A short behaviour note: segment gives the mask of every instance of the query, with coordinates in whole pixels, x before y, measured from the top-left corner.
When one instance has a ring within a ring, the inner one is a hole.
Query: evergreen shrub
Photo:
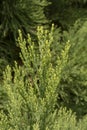
[[[45,8],[51,3],[46,0],[27,0],[12,0],[14,1],[9,0],[5,0],[0,2],[0,79],[2,78],[2,74],[4,69],[5,69],[6,65],[8,64],[12,65],[13,61],[15,60],[19,62],[19,58],[18,56],[20,49],[16,47],[16,39],[18,36],[18,29],[21,29],[23,36],[26,36],[27,33],[29,33],[33,35],[35,39],[36,32],[36,28],[37,26],[42,25],[47,27],[49,26],[48,23],[49,21],[46,16],[44,12],[45,12]],[[16,50],[16,54],[15,52]]]
[[[50,50],[51,45],[53,42],[53,26],[50,33],[46,30],[44,31],[43,27],[38,27],[37,32],[38,44],[38,48],[36,45],[32,40],[29,34],[28,33],[27,39],[23,39],[22,34],[19,29],[19,33],[18,44],[20,46],[21,50],[20,56],[23,62],[23,66],[18,66],[16,62],[14,67],[13,68],[14,74],[12,77],[12,71],[10,66],[7,66],[7,67],[4,73],[4,79],[3,84],[2,86],[7,96],[6,111],[1,110],[0,122],[1,130],[6,130],[4,129],[12,130],[10,129],[17,130],[34,130],[38,129],[45,130],[57,129],[57,117],[57,111],[55,107],[57,100],[57,90],[56,92],[61,76],[61,72],[63,68],[67,61],[68,55],[68,51],[70,47],[69,43],[67,43],[65,49],[61,53],[61,58],[57,57],[56,66],[54,67],[51,60],[52,59],[51,48]]]
[[[46,30],[44,31],[43,27],[38,27],[37,32],[38,44],[38,48],[36,45],[32,40],[29,34],[28,33],[27,39],[23,39],[22,34],[20,30],[19,31],[18,45],[20,46],[21,50],[20,56],[23,62],[23,66],[18,66],[16,62],[15,63],[15,67],[13,68],[14,74],[12,77],[12,68],[8,65],[4,73],[4,80],[2,86],[7,96],[6,106],[6,111],[1,110],[0,113],[0,130],[69,130],[86,130],[87,128],[87,118],[86,116],[81,120],[77,122],[75,114],[74,115],[70,109],[68,112],[66,108],[64,108],[56,109],[55,105],[56,106],[58,94],[57,89],[58,89],[58,85],[60,81],[62,72],[67,62],[68,58],[68,54],[70,47],[70,43],[68,42],[65,47],[65,48],[61,53],[60,57],[58,56],[56,61],[56,65],[54,66],[52,62],[51,45],[52,43],[53,45],[53,26],[50,32]]]
[[[62,76],[59,87],[58,88],[58,92],[60,95],[60,99],[57,100],[60,101],[60,105],[61,104],[67,107],[67,108],[71,108],[73,111],[77,113],[78,117],[80,117],[86,114],[87,114],[87,81],[87,38],[86,36],[87,32],[86,27],[87,29],[87,21],[78,20],[75,24],[69,31],[70,32],[64,32],[65,38],[64,40],[70,39],[70,42],[71,46],[69,51],[69,55],[68,62],[67,61],[66,66],[63,71]],[[59,45],[62,46],[62,45],[63,44]]]

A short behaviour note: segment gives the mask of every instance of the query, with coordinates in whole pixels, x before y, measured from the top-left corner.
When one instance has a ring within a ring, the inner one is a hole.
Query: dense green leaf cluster
[[[49,16],[48,14],[49,19],[51,19],[57,26],[63,28],[61,29],[66,30],[70,28],[70,26],[72,26],[75,22],[77,19],[81,19],[86,18],[87,14],[87,10],[86,9],[87,5],[87,1],[81,0],[59,0],[59,1],[57,0],[53,1],[55,0],[51,0],[52,3],[49,7]]]
[[[43,120],[42,123],[44,122],[45,118],[44,116],[38,114],[37,108],[42,115],[43,108],[48,111],[48,104],[43,105],[44,100],[42,102],[38,99],[39,95],[41,99],[45,97],[49,102],[50,106],[49,107],[49,111],[53,110],[54,114],[53,113],[48,116],[45,123],[47,124],[48,121],[51,116],[56,119],[56,114],[58,117],[58,121],[59,119],[61,124],[55,128],[47,126],[47,128],[42,128],[47,130],[60,129],[64,130],[71,129],[82,130],[86,129],[86,125],[83,126],[87,119],[85,117],[82,122],[78,123],[75,118],[80,118],[87,114],[87,57],[87,35],[86,37],[87,31],[87,9],[86,11],[87,4],[87,0],[26,0],[4,0],[0,2],[0,110],[4,110],[3,111],[0,115],[4,116],[3,113],[7,115],[3,117],[2,126],[6,125],[6,129],[11,125],[8,125],[11,120],[8,120],[8,117],[9,112],[16,112],[12,115],[9,115],[11,117],[14,127],[16,122],[18,127],[13,129],[19,130],[20,125],[22,117],[22,113],[16,113],[19,108],[24,115],[24,120],[26,120],[26,126],[22,129],[32,129],[28,127],[27,128],[27,124],[30,125],[31,124],[33,129],[37,128],[42,130],[38,123],[34,124],[36,120],[35,115],[31,115],[36,111],[36,115],[38,115],[38,122],[39,121]],[[71,110],[76,113],[76,117],[71,112],[67,112],[65,109],[63,114],[58,116],[51,104],[55,104],[55,109],[59,110],[61,107],[65,107]],[[31,107],[32,107],[32,111],[29,116],[33,117],[29,120],[32,122],[33,120],[34,127],[31,122],[30,124],[27,121],[28,117],[28,110],[30,111]],[[42,30],[44,28],[50,30],[51,23],[55,23],[55,30],[51,29],[51,32]],[[55,93],[54,98],[49,97],[47,93],[54,94],[55,88],[57,93]],[[30,106],[26,105],[30,102],[25,103],[28,97],[32,102]],[[5,68],[7,64],[11,65],[9,66],[4,73],[4,78],[2,75]],[[70,43],[70,48],[65,44],[68,40]],[[14,116],[17,116],[16,120],[14,122]],[[19,29],[19,37],[17,42],[18,33]],[[18,62],[14,66],[14,61]],[[28,87],[32,88],[30,92]],[[18,108],[14,107],[19,104]],[[33,102],[33,100],[37,102],[37,104]],[[67,120],[70,119],[70,124]],[[66,54],[66,52],[68,53],[68,58]],[[68,118],[66,121],[64,117]],[[65,123],[63,126],[61,122]],[[5,128],[2,127],[2,130],[4,130]],[[4,79],[4,85],[2,84]],[[9,86],[7,89],[5,86]],[[38,86],[41,88],[38,90]],[[50,87],[46,90],[46,87]],[[39,106],[43,106],[40,109]],[[36,28],[41,25],[41,27]],[[67,48],[70,50],[68,52]],[[53,102],[54,99],[57,100]],[[65,50],[64,52],[61,50]],[[22,95],[20,94],[25,93]],[[71,126],[68,125],[71,124]]]
[[[29,33],[33,35],[36,35],[36,29],[38,25],[42,25],[47,27],[48,25],[47,26],[48,21],[46,17],[44,11],[46,6],[47,7],[50,3],[46,1],[48,0],[42,0],[42,2],[39,0],[12,0],[14,1],[9,0],[5,0],[0,2],[0,78],[2,78],[2,72],[6,66],[8,64],[12,65],[12,64],[14,60],[19,61],[18,54],[20,50],[16,45],[16,40],[18,36],[18,29],[21,29],[22,32],[25,37],[26,37],[26,33]]]
[[[85,18],[85,21],[80,20],[76,21],[76,22],[73,27],[71,27],[68,31],[63,31],[63,35],[61,37],[59,29],[56,30],[54,37],[54,41],[52,46],[53,50],[52,54],[53,56],[53,60],[52,60],[55,65],[55,61],[58,54],[59,55],[61,51],[61,49],[63,49],[65,45],[65,42],[63,41],[67,41],[69,38],[71,46],[69,52],[69,58],[67,63],[64,69],[63,68],[60,84],[58,88],[59,97],[58,98],[58,106],[56,107],[65,106],[68,108],[70,108],[75,112],[76,112],[78,117],[80,117],[86,114],[87,112],[87,77],[87,46],[86,41],[87,43],[86,33],[87,23]],[[56,37],[56,34],[58,34],[58,37]],[[62,40],[59,38],[62,37]]]
[[[8,112],[4,112],[2,108],[1,115],[1,123],[0,121],[1,130],[7,129],[10,130],[10,129],[17,130],[23,130],[27,129],[34,130],[43,130],[47,129],[49,130],[53,129],[55,130],[59,128],[57,127],[65,127],[65,123],[64,126],[61,126],[61,113],[60,111],[58,117],[57,116],[57,111],[55,108],[57,101],[57,95],[58,97],[57,88],[61,77],[61,73],[67,61],[68,57],[68,52],[70,47],[69,42],[66,44],[65,48],[61,53],[61,59],[58,55],[57,57],[56,64],[55,68],[52,63],[51,45],[53,42],[53,25],[50,33],[46,29],[44,32],[43,27],[38,27],[37,30],[38,46],[36,49],[36,45],[31,39],[30,35],[26,36],[28,37],[27,39],[23,39],[22,34],[19,29],[19,34],[18,43],[21,49],[21,51],[20,56],[23,62],[23,66],[22,67],[18,67],[17,63],[15,63],[15,67],[13,68],[14,74],[14,76],[12,76],[11,67],[7,66],[7,67],[4,73],[4,78],[2,86],[7,96],[6,111]],[[58,123],[58,119],[59,117],[60,119],[60,123]],[[71,112],[69,116],[72,116]],[[71,119],[72,120],[75,118]],[[71,126],[66,126],[69,127]]]

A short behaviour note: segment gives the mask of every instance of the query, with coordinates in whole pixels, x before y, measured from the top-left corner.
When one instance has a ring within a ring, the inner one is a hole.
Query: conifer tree
[[[55,109],[55,106],[57,102],[57,88],[60,81],[62,69],[63,69],[67,61],[68,55],[68,51],[70,47],[69,43],[67,43],[65,48],[66,49],[61,52],[61,58],[57,57],[56,66],[54,67],[52,63],[51,45],[53,42],[53,26],[50,33],[46,29],[44,32],[43,27],[38,27],[37,32],[38,44],[38,48],[31,38],[29,34],[27,37],[29,37],[27,39],[23,39],[22,34],[19,30],[19,34],[18,43],[21,49],[21,51],[20,56],[22,60],[24,65],[20,67],[18,67],[17,63],[15,63],[15,67],[13,69],[14,73],[14,77],[12,77],[11,67],[7,66],[7,67],[4,73],[4,80],[3,85],[4,91],[7,95],[7,101],[6,108],[7,112],[6,113],[2,111],[1,112],[1,122],[0,127],[1,125],[1,130],[7,129],[10,130],[10,129],[17,130],[27,130],[25,129],[34,130],[51,130],[55,130],[58,128],[57,124],[56,115],[57,113]],[[72,115],[71,112],[70,115]]]
[[[68,52],[70,47],[70,43],[67,43],[65,48],[61,53],[61,58],[57,57],[56,66],[54,67],[51,60],[52,56],[50,48],[51,48],[51,44],[53,43],[53,27],[50,33],[46,29],[44,32],[43,27],[38,27],[37,35],[38,39],[38,48],[36,48],[36,44],[31,39],[30,35],[26,36],[28,37],[27,39],[23,39],[22,34],[19,30],[19,34],[18,43],[21,49],[21,51],[20,56],[24,64],[22,67],[18,67],[17,63],[15,63],[15,67],[13,68],[14,72],[14,77],[12,77],[11,68],[12,67],[8,66],[7,67],[4,73],[4,81],[2,86],[4,87],[5,92],[7,95],[7,101],[6,106],[7,112],[0,111],[0,130],[52,130],[69,130],[67,129],[74,130],[86,130],[87,128],[87,116],[85,116],[81,121],[77,122],[75,114],[74,115],[70,109],[68,112],[66,108],[62,108],[58,111],[55,107],[57,99],[57,88],[60,81],[62,71],[67,62],[68,56]]]
[[[49,0],[53,3],[49,6],[49,16],[48,14],[49,19],[51,19],[59,28],[59,25],[62,29],[63,30],[68,30],[70,27],[71,26],[74,24],[77,19],[86,18],[87,14],[87,10],[86,9],[87,5],[87,1],[85,0],[58,0],[60,1],[56,0],[55,1],[53,0]]]
[[[60,99],[59,99],[62,105],[66,106],[66,107],[70,108],[77,113],[78,117],[80,116],[81,117],[86,114],[87,114],[87,81],[87,57],[87,40],[86,35],[87,21],[77,21],[74,26],[75,27],[72,27],[68,33],[64,33],[66,40],[69,39],[70,39],[71,47],[69,53],[69,59],[63,72],[61,80],[59,87]]]
[[[12,0],[14,1],[9,0],[5,0],[0,2],[0,75],[2,75],[2,70],[4,70],[5,66],[8,64],[12,64],[13,62],[13,60],[19,60],[18,55],[20,49],[16,47],[16,39],[18,35],[18,29],[21,29],[22,32],[25,37],[26,33],[29,33],[33,35],[36,35],[36,27],[39,25],[48,25],[48,21],[46,17],[44,11],[45,13],[45,6],[46,8],[49,4],[50,3],[46,1],[48,0],[41,0],[43,1],[37,0]]]

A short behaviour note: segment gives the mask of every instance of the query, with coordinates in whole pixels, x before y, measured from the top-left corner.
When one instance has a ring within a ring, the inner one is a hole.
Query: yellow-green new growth
[[[19,31],[19,34],[18,43],[21,49],[20,57],[21,57],[23,64],[24,65],[20,67],[19,68],[15,62],[15,67],[13,68],[14,74],[14,78],[12,82],[11,69],[12,68],[8,67],[7,68],[4,74],[4,88],[6,91],[8,98],[8,105],[7,110],[9,114],[9,116],[8,114],[9,119],[5,121],[7,122],[8,130],[12,129],[19,130],[27,130],[25,129],[34,130],[52,130],[57,128],[53,126],[56,124],[56,116],[55,106],[57,102],[57,91],[58,85],[60,81],[61,75],[63,68],[67,61],[69,48],[70,46],[68,42],[66,45],[65,50],[61,52],[61,58],[58,57],[56,62],[56,66],[53,65],[52,60],[51,46],[53,42],[53,27],[54,29],[53,25],[52,28],[50,32],[46,30],[43,29],[43,27],[38,27],[37,32],[37,44],[35,44],[32,40],[29,34],[28,33],[27,39],[23,39],[23,37],[21,31]],[[2,119],[2,124],[4,123]],[[4,130],[3,127],[2,130]]]

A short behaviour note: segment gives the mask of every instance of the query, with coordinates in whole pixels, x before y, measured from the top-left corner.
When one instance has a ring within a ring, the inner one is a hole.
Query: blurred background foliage
[[[17,46],[16,42],[18,35],[18,30],[19,28],[22,32],[22,33],[25,38],[27,33],[30,33],[34,40],[36,39],[36,28],[41,25],[45,28],[49,29],[52,23],[55,23],[54,40],[51,48],[53,56],[53,62],[55,66],[55,61],[57,56],[65,46],[66,41],[70,39],[71,47],[69,54],[69,60],[64,69],[62,73],[62,76],[59,88],[58,89],[59,96],[58,99],[58,106],[56,107],[65,106],[69,109],[70,108],[75,112],[76,112],[78,116],[82,116],[86,114],[87,114],[87,109],[86,111],[87,105],[87,57],[87,25],[87,0],[34,0],[2,0],[4,1],[0,1],[0,81],[2,81],[3,77],[3,72],[6,66],[6,65],[10,64],[10,66],[14,66],[14,60],[16,60],[20,66],[22,64],[21,60],[19,57],[20,48]],[[0,91],[0,104],[2,104],[2,97],[1,95],[5,95],[2,92],[2,88],[1,86]]]

